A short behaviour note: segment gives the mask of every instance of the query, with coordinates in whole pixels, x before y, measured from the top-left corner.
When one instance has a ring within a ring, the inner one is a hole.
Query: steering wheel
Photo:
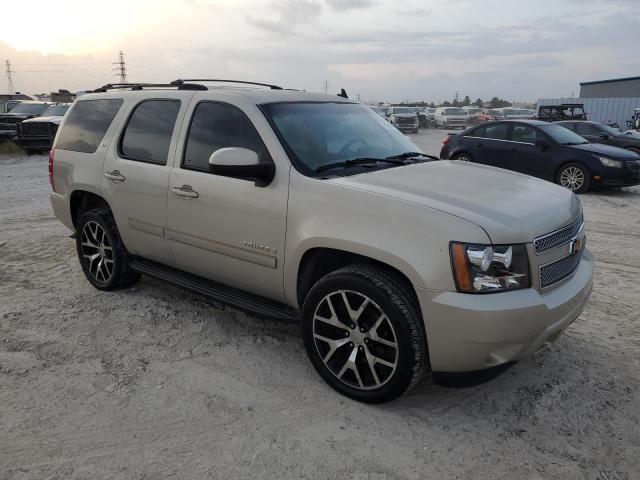
[[[355,150],[355,151],[351,149],[352,146],[358,144],[358,143],[362,144],[362,147],[365,147],[367,144],[365,140],[358,138],[351,140],[345,144],[342,148],[339,153],[340,156],[346,155],[350,151],[354,153],[358,150]]]

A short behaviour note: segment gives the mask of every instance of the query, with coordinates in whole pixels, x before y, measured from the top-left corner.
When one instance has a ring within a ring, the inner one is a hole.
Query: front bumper
[[[393,124],[397,129],[403,132],[407,131],[411,132],[418,129],[420,125],[416,124]]]
[[[617,187],[632,186],[640,184],[640,171],[633,170],[628,167],[623,168],[603,168],[601,172],[594,174],[593,179],[593,186],[604,186]]]
[[[423,314],[427,336],[431,367],[433,372],[467,372],[485,369],[521,359],[546,347],[558,337],[581,313],[591,293],[594,262],[592,254],[585,249],[580,263],[573,275],[559,286],[543,293],[533,288],[493,294],[476,295],[431,290],[418,288],[417,292]]]
[[[50,150],[52,145],[53,139],[49,136],[18,136],[18,145],[24,149],[39,149]]]

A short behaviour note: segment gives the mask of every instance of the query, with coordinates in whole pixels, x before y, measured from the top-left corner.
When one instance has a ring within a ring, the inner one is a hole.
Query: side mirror
[[[544,139],[537,139],[534,144],[539,147],[543,149],[543,150],[549,147],[550,145],[548,141]]]
[[[229,147],[216,150],[209,158],[209,166],[211,172],[218,175],[247,180],[253,180],[257,186],[263,187],[269,185],[275,176],[275,167],[273,163],[269,162],[260,162],[257,152],[248,149],[239,147]]]

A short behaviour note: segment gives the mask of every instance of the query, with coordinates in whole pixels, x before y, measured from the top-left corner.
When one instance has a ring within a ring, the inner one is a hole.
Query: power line
[[[13,81],[12,74],[15,73],[11,68],[11,64],[9,60],[6,60],[5,64],[6,66],[6,73],[8,81],[8,86],[9,94],[13,94],[14,92],[14,86]]]
[[[121,83],[127,83],[126,69],[126,65],[124,59],[124,55],[122,51],[119,51],[119,58],[118,62],[116,62],[112,63],[117,66],[113,69],[119,72],[120,80]]]
[[[328,93],[329,83],[326,79],[324,82],[324,93],[326,94]]]

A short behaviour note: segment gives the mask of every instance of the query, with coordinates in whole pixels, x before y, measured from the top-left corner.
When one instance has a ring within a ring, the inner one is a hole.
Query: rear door
[[[156,90],[129,97],[126,107],[127,117],[108,150],[105,161],[102,182],[103,194],[112,208],[118,229],[128,250],[132,253],[169,265],[173,264],[170,247],[166,238],[168,182],[176,146],[179,127],[193,92]]]
[[[505,168],[506,154],[506,142],[508,135],[509,123],[490,123],[478,128],[473,131],[471,135],[465,137],[466,142],[469,146],[470,152],[472,154],[474,162]]]

